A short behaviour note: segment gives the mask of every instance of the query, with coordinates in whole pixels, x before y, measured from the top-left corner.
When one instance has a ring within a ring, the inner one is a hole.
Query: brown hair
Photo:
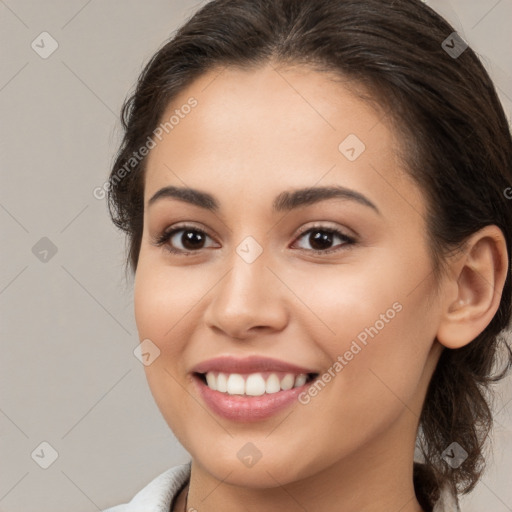
[[[197,11],[153,57],[143,70],[134,93],[124,104],[122,114],[124,137],[111,172],[108,193],[108,203],[113,222],[128,234],[129,246],[127,263],[136,271],[143,229],[144,159],[138,161],[120,181],[118,173],[153,133],[170,102],[194,80],[207,71],[219,66],[253,67],[271,61],[287,64],[306,64],[350,80],[370,92],[370,97],[386,109],[399,128],[404,144],[408,172],[426,194],[428,208],[427,226],[436,276],[449,252],[461,247],[468,236],[487,225],[496,224],[504,234],[509,256],[512,251],[512,203],[504,197],[512,182],[512,141],[507,120],[490,78],[474,52],[468,47],[458,56],[449,53],[443,43],[455,31],[446,21],[419,0],[213,0]],[[436,499],[440,486],[447,482],[456,485],[458,492],[470,492],[476,484],[484,467],[483,446],[492,425],[492,415],[486,393],[490,383],[502,378],[512,366],[512,351],[500,334],[506,328],[511,317],[512,288],[509,268],[498,311],[486,329],[473,341],[460,349],[443,351],[430,383],[420,420],[419,445],[426,465],[420,470],[426,489],[425,508]],[[453,442],[459,443],[469,455],[459,468],[453,468],[443,460],[442,453]],[[501,341],[505,350],[505,369],[498,375],[494,375]]]

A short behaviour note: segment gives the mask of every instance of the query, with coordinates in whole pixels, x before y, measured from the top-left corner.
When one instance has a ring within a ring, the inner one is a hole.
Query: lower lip
[[[200,395],[206,404],[213,412],[222,417],[233,421],[242,422],[248,422],[262,420],[266,419],[276,414],[286,408],[298,400],[298,395],[307,389],[313,381],[311,381],[299,387],[270,394],[264,394],[260,396],[253,396],[231,395],[210,389],[197,375],[193,375],[193,379],[198,389]]]

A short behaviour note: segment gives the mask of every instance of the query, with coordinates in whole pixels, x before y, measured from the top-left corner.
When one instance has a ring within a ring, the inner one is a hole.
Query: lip
[[[259,396],[253,396],[231,395],[210,389],[202,380],[198,375],[193,375],[193,381],[197,391],[201,398],[211,411],[221,417],[232,421],[244,423],[264,420],[285,409],[298,401],[298,396],[308,388],[314,381],[306,382],[303,386],[270,394],[266,394]]]
[[[231,395],[210,389],[199,375],[209,372],[237,373],[242,374],[261,372],[283,372],[295,374],[309,374],[314,373],[318,375],[318,371],[285,362],[281,360],[257,356],[251,356],[243,358],[239,358],[232,356],[222,356],[199,363],[193,368],[191,372],[195,387],[199,395],[210,410],[217,415],[228,420],[238,422],[248,422],[261,421],[269,418],[287,408],[298,401],[298,396],[303,392],[313,383],[314,379],[299,387],[259,396],[253,396]]]
[[[298,366],[281,360],[265,357],[255,355],[242,358],[238,358],[234,356],[226,355],[204,361],[193,367],[191,373],[206,373],[210,371],[214,371],[226,373],[238,373],[243,374],[261,372],[283,372],[292,373],[297,375],[303,373],[318,373],[318,370]]]

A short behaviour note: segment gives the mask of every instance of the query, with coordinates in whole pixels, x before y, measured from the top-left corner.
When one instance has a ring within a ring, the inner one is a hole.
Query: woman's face
[[[328,76],[302,67],[275,70],[269,64],[256,70],[225,69],[207,73],[180,94],[166,112],[163,122],[175,117],[158,135],[148,157],[145,184],[144,230],[135,282],[135,314],[140,340],[149,340],[146,373],[152,393],[166,421],[197,464],[217,479],[249,487],[276,487],[349,463],[352,470],[402,455],[412,461],[417,424],[427,386],[442,348],[435,340],[439,314],[427,244],[424,199],[397,159],[397,142],[383,112],[377,112]],[[199,373],[210,371],[209,382],[222,390],[210,390]],[[304,383],[300,373],[315,374],[317,379]],[[155,242],[165,233],[176,230],[162,245]],[[176,196],[175,189],[196,191]]]

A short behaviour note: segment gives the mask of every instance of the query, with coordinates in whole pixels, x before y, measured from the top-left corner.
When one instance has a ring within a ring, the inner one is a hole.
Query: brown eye
[[[202,230],[192,226],[182,226],[172,230],[166,231],[155,240],[154,244],[158,246],[165,246],[166,249],[173,253],[182,254],[188,254],[193,252],[197,252],[202,249],[209,247],[210,246],[205,246],[206,241],[212,238]]]
[[[203,248],[205,241],[205,234],[196,230],[179,230],[174,232],[176,234],[169,239],[177,238],[176,242],[181,243],[185,250],[195,250]],[[181,232],[181,236],[175,236]]]
[[[319,227],[314,227],[301,234],[298,240],[304,239],[312,248],[304,247],[299,247],[304,250],[321,254],[326,253],[335,252],[341,249],[333,249],[331,245],[337,241],[335,240],[340,240],[342,244],[336,244],[340,247],[353,245],[356,241],[354,239],[346,235],[335,229]]]

